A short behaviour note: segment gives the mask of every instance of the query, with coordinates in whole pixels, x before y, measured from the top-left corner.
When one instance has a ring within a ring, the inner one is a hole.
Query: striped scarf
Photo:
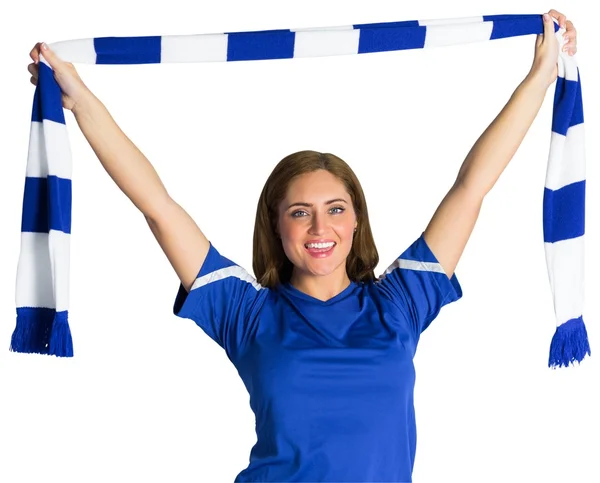
[[[57,42],[50,46],[63,61],[93,64],[133,64],[187,62],[224,62],[343,55],[436,47],[544,33],[542,15],[499,15],[467,18],[363,24],[337,27],[294,29],[176,36],[104,37]],[[34,95],[22,214],[21,249],[17,271],[16,298],[16,326],[11,339],[11,350],[18,352],[73,356],[73,345],[68,320],[72,183],[71,157],[60,89],[46,60],[40,56],[39,79]],[[561,50],[558,59],[558,76],[555,88],[551,140],[543,198],[543,232],[546,260],[556,319],[556,330],[551,341],[549,367],[558,367],[581,361],[590,350],[582,315],[584,287],[585,164],[582,96],[579,71],[574,58]],[[562,35],[556,34],[561,46],[563,42]]]

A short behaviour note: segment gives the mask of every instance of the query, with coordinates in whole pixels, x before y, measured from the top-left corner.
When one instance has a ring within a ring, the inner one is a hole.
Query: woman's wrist
[[[543,75],[537,70],[531,70],[528,74],[524,79],[521,84],[527,86],[528,89],[535,89],[539,90],[541,94],[545,94],[548,89],[553,82],[549,80],[547,76]]]

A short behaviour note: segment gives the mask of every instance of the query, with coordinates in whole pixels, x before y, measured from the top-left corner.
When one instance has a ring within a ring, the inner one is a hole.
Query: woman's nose
[[[310,229],[311,233],[318,234],[324,233],[326,226],[326,221],[323,216],[317,215],[313,215],[312,221]]]

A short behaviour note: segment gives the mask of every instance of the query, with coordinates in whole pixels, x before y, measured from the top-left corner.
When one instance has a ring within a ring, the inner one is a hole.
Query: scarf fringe
[[[549,362],[548,364],[550,368],[563,367],[567,367],[572,363],[574,366],[575,361],[580,362],[585,358],[586,354],[591,356],[591,352],[586,328],[582,316],[576,319],[572,319],[557,327],[551,342]]]
[[[68,312],[66,311],[56,312],[54,319],[50,336],[49,347],[48,347],[50,355],[54,355],[60,357],[73,357],[73,348],[72,337],[68,323]]]
[[[11,338],[10,352],[46,354],[61,357],[73,357],[72,337],[68,323],[68,311],[56,312],[56,309],[42,308],[22,307],[17,309],[16,326]]]

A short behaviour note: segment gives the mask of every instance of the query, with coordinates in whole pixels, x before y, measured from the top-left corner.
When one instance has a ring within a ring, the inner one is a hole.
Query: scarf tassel
[[[549,367],[554,368],[563,366],[567,367],[576,361],[581,362],[586,354],[591,355],[590,345],[589,344],[587,331],[582,316],[571,320],[557,327],[551,342],[549,362]]]
[[[54,355],[60,357],[73,357],[73,346],[72,337],[68,321],[68,311],[56,311],[55,309],[23,307],[17,309],[16,326],[11,338],[10,352],[33,353]]]

